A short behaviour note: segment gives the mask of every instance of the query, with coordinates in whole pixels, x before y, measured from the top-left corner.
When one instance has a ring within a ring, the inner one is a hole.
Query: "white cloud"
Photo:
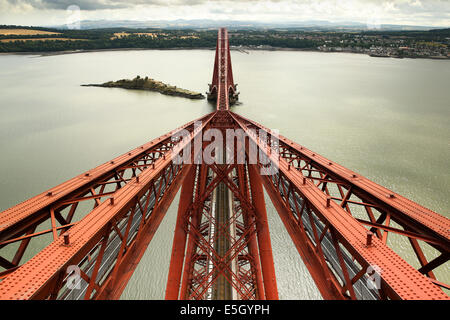
[[[0,18],[3,23],[32,24],[47,24],[51,22],[61,21],[65,18],[64,11],[69,5],[78,5],[82,10],[82,16],[86,19],[160,20],[187,19],[212,19],[274,21],[289,21],[326,20],[335,22],[346,21],[352,21],[366,23],[383,23],[450,26],[450,0],[444,0],[276,0],[128,0],[0,0]]]

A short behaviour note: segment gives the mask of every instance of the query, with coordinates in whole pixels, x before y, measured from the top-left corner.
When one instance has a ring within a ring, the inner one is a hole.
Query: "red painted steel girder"
[[[438,214],[384,187],[377,184],[362,176],[292,141],[281,135],[279,135],[281,154],[292,166],[306,174],[309,179],[319,183],[318,186],[325,184],[339,184],[347,189],[351,189],[350,194],[346,193],[341,199],[333,199],[349,202],[351,195],[355,195],[360,198],[363,202],[374,208],[379,208],[385,211],[389,211],[396,215],[401,216],[405,223],[412,222],[411,227],[424,234],[433,238],[439,242],[441,238],[441,244],[449,246],[450,232],[450,220],[444,216]],[[235,115],[246,122],[246,128],[252,127],[263,130],[268,133],[268,140],[271,135],[271,130],[253,121],[237,115]],[[315,171],[321,173],[321,177],[314,177],[310,174]],[[293,163],[302,160],[302,165]],[[340,203],[344,207],[348,203]]]
[[[151,166],[173,148],[175,144],[172,140],[172,136],[181,130],[193,131],[195,121],[208,121],[212,116],[211,114],[188,123],[158,138],[68,181],[43,193],[0,213],[0,249],[21,242],[11,262],[0,254],[0,279],[18,267],[32,239],[48,233],[53,233],[53,241],[60,234],[70,229],[78,219],[86,214],[86,207],[79,206],[80,203],[90,202],[94,208],[113,195],[118,190],[134,180],[142,171]],[[36,232],[35,230],[47,221],[51,221],[52,229]]]
[[[183,183],[181,191],[176,224],[174,234],[172,249],[172,253],[168,276],[166,292],[166,300],[177,300],[179,297],[179,292],[183,267],[183,262],[185,254],[185,250],[187,239],[187,223],[185,220],[185,214],[189,207],[192,203],[193,199],[192,193],[195,189],[196,167],[193,165],[189,165],[187,176]]]
[[[260,138],[257,132],[250,129],[255,127],[270,133],[268,129],[258,124],[230,112],[232,116],[240,125],[246,133],[278,168],[278,174],[271,176],[264,176],[263,180],[266,188],[286,227],[323,295],[327,298],[334,298],[343,297],[356,298],[355,285],[365,273],[368,266],[376,266],[381,268],[381,287],[378,298],[420,299],[448,299],[449,297],[429,278],[420,273],[389,248],[382,240],[376,238],[368,240],[368,230],[339,204],[332,201],[332,197],[325,192],[326,188],[322,189],[280,155],[273,153],[269,142]],[[349,267],[345,257],[349,257],[358,264]],[[279,144],[281,148],[283,143],[294,144],[281,136]],[[446,220],[434,213],[437,222]],[[442,248],[444,255],[448,255],[448,248]],[[326,256],[325,250],[335,253]],[[367,187],[366,192],[373,191]],[[323,242],[327,240],[328,248]],[[333,267],[333,257],[336,261]],[[305,240],[309,245],[305,247]],[[421,223],[420,219],[417,224]]]
[[[429,277],[431,281],[446,289],[449,285],[438,280],[433,272],[436,268],[445,265],[449,266],[450,236],[450,220],[386,188],[381,186],[358,174],[282,136],[279,136],[279,146],[281,158],[286,160],[291,168],[299,171],[328,197],[355,217],[363,225],[367,226],[385,244],[389,245],[394,251],[398,251],[398,246],[393,246],[387,241],[389,233],[403,236],[411,246],[408,253],[416,257],[420,266],[418,270]],[[267,134],[268,142],[272,131],[250,120],[234,115],[243,121],[244,125],[248,128],[261,130]],[[429,245],[438,253],[428,261],[423,252],[423,247]],[[367,215],[367,219],[362,219],[358,210],[363,209]],[[405,254],[405,248],[398,252],[401,256]],[[401,226],[402,228],[391,226],[392,224]]]
[[[382,288],[379,292],[379,298],[424,299],[444,299],[448,298],[430,279],[423,276],[387,247],[381,240],[373,239],[371,245],[367,247],[367,230],[340,205],[334,202],[323,190],[313,183],[314,179],[303,175],[301,170],[294,170],[294,166],[280,156],[279,175],[271,178],[263,177],[264,184],[281,217],[322,293],[327,298],[355,298],[357,294],[353,286],[363,279],[364,272],[368,266],[377,265],[383,269],[381,276]],[[14,282],[22,279],[21,286],[28,283],[23,275],[33,271],[42,256],[49,256],[46,249],[24,266],[16,271],[0,283],[0,291],[12,281],[13,285],[2,294],[14,293]],[[270,157],[269,145],[252,133],[249,127],[242,118],[232,113],[228,113],[261,148]],[[60,288],[62,280],[54,280],[62,277],[62,271],[52,274],[52,287],[39,288],[39,292],[46,292],[42,295],[29,294],[29,297],[57,297],[56,288]],[[338,264],[333,266],[330,257],[325,255],[321,244],[326,240],[333,245]],[[97,256],[101,256],[102,232],[91,238],[89,249],[98,251]],[[100,296],[105,296],[106,282],[101,285],[94,283],[90,289]],[[346,254],[356,261],[357,270],[347,270]],[[127,194],[132,186],[123,187],[117,194]],[[60,243],[64,240],[60,238],[49,247],[61,247]],[[302,215],[310,221],[310,229],[306,228]],[[103,238],[113,227],[102,228]],[[103,203],[89,215],[90,219],[98,209],[108,204]],[[295,195],[296,201],[291,203],[287,200]],[[216,116],[220,115],[224,119],[222,112],[217,112]],[[87,248],[83,254],[86,261]],[[145,169],[143,174],[153,169]],[[122,280],[122,288],[127,281]],[[58,252],[62,254],[67,247]],[[83,278],[90,279],[86,273]],[[118,264],[124,268],[127,264]],[[77,226],[84,223],[84,218]],[[133,198],[128,198],[131,204]],[[114,291],[114,285],[109,289]],[[122,218],[127,218],[125,213]]]
[[[269,230],[267,214],[265,205],[263,189],[261,177],[259,175],[258,170],[259,168],[254,165],[248,166],[248,171],[251,193],[252,202],[257,213],[256,224],[258,239],[259,256],[261,261],[261,266],[264,282],[265,296],[267,300],[278,300],[278,292],[274,266],[271,242]]]
[[[201,134],[211,119],[210,114],[203,123],[184,139],[179,140],[176,147],[158,159],[131,182],[116,191],[112,197],[99,205],[70,229],[69,244],[65,244],[65,237],[57,237],[52,243],[31,259],[0,282],[0,299],[60,299],[71,298],[73,294],[85,299],[118,298],[135,268],[180,186],[186,172],[181,164],[177,166],[171,157],[183,151],[183,147]],[[66,274],[69,266],[79,267],[82,280],[82,290],[75,293],[65,286],[70,279],[71,274]]]

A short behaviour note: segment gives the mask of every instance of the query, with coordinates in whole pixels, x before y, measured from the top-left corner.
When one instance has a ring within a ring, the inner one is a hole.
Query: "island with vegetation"
[[[87,84],[82,86],[100,87],[113,88],[121,88],[126,89],[141,90],[154,91],[166,95],[174,96],[183,97],[191,99],[205,99],[204,95],[200,93],[191,91],[166,84],[160,81],[155,80],[147,77],[143,78],[139,76],[133,79],[124,79],[116,81],[111,81],[101,84]]]

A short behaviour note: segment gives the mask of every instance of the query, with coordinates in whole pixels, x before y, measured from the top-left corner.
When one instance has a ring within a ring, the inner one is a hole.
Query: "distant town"
[[[375,33],[353,34],[335,34],[337,35],[327,34],[318,36],[323,43],[317,48],[321,51],[332,52],[340,52],[363,53],[371,56],[378,57],[409,58],[421,58],[450,59],[450,53],[449,49],[450,41],[450,35],[436,35],[431,37],[427,35],[404,32],[398,32],[394,33]]]
[[[310,31],[291,29],[280,29],[230,30],[231,40],[231,45],[234,49],[243,51],[250,50],[300,50],[330,52],[344,52],[366,54],[375,57],[410,58],[450,59],[450,28],[444,29],[405,31]],[[215,48],[217,31],[213,29],[202,30],[184,29],[177,30],[171,29],[145,28],[141,29],[123,28],[90,29],[86,30],[55,29],[47,28],[15,26],[0,26],[0,52],[11,53],[37,52],[41,53],[56,52],[65,52],[119,49],[136,49]]]
[[[440,29],[442,30],[422,31],[390,31],[338,32],[325,31],[317,32],[306,32],[284,31],[276,30],[257,33],[241,32],[234,33],[235,41],[239,38],[245,38],[250,43],[259,42],[274,42],[275,47],[296,48],[301,49],[301,45],[305,45],[304,49],[315,50],[326,52],[342,52],[366,54],[375,57],[410,58],[450,59],[450,29]],[[250,49],[273,49],[273,45],[255,45],[247,47]]]

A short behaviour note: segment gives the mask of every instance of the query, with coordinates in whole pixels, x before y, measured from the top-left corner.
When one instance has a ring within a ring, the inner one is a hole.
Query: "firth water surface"
[[[450,89],[450,61],[371,58],[363,55],[302,52],[276,52],[252,51],[248,54],[232,51],[232,58],[235,81],[239,84],[241,104],[231,109],[272,129],[279,129],[281,134],[443,215],[450,216]],[[146,76],[190,90],[205,92],[212,76],[214,50],[130,51],[86,53],[43,57],[22,55],[0,55],[0,212],[43,191],[132,149],[191,120],[214,110],[208,102],[165,96],[158,93],[87,87],[79,85],[140,76]],[[121,299],[163,299],[176,217],[176,198],[123,294]],[[321,299],[318,292],[272,205],[267,203],[280,299]],[[35,242],[26,259],[43,248],[43,243]],[[445,282],[450,283],[450,271],[440,268],[440,272]],[[392,244],[400,250],[408,244],[400,242]]]

